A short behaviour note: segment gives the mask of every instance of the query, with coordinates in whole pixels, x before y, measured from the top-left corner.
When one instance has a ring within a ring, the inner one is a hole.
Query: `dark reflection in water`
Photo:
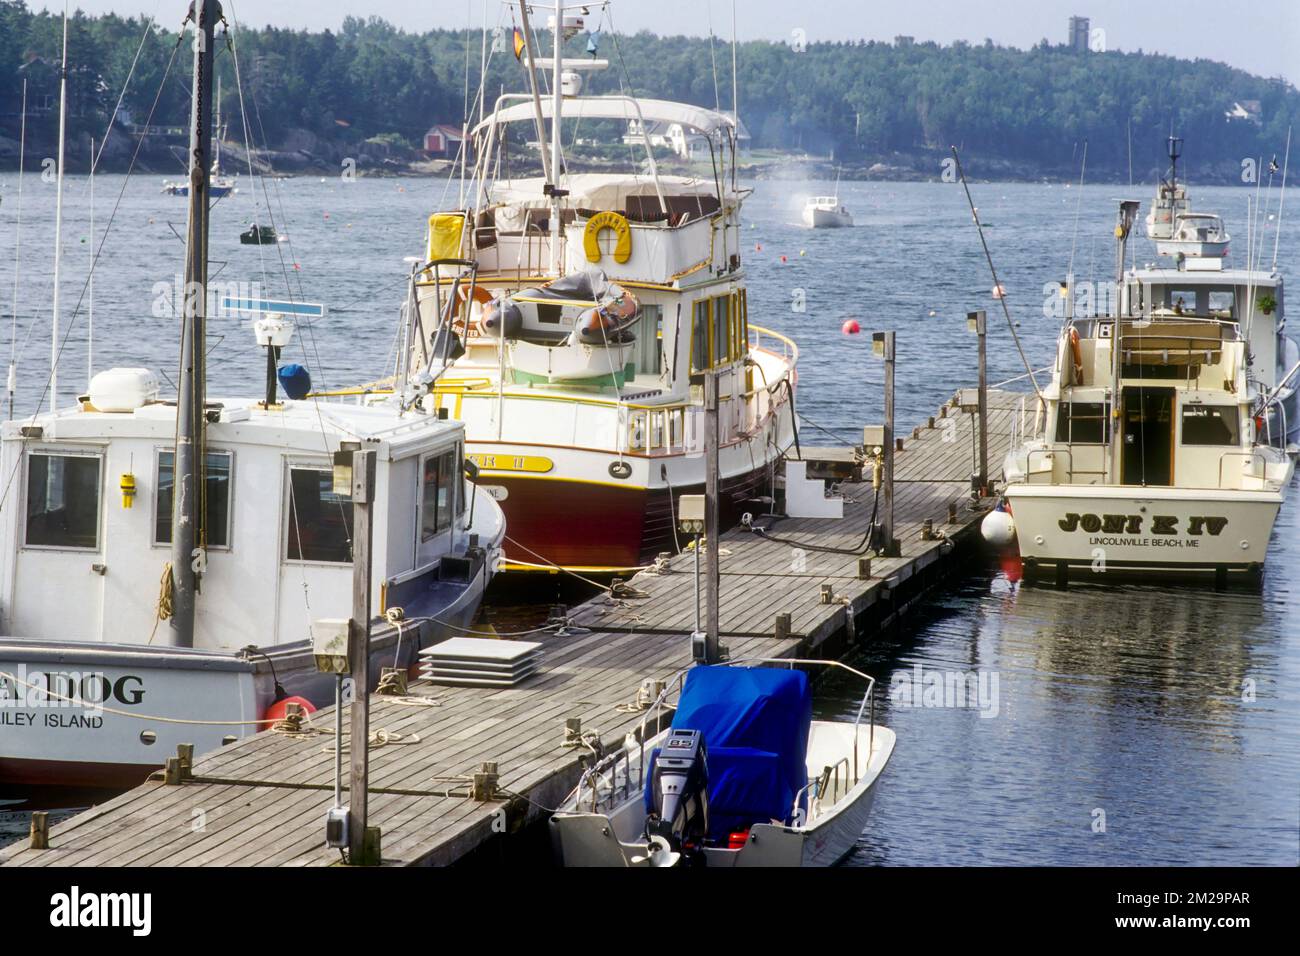
[[[1077,587],[1064,591],[1015,585],[999,569],[969,578],[908,623],[904,630],[862,653],[854,663],[880,679],[877,713],[899,738],[867,832],[849,862],[853,864],[1296,864],[1300,820],[1300,697],[1296,685],[1300,653],[1293,595],[1297,508],[1292,500],[1279,520],[1269,555],[1272,569],[1263,594],[1209,592],[1161,587]],[[988,689],[997,675],[995,707],[901,706],[890,684],[915,677],[918,664],[922,673],[983,672]],[[838,680],[820,687],[819,708],[823,714],[853,717],[855,684]]]

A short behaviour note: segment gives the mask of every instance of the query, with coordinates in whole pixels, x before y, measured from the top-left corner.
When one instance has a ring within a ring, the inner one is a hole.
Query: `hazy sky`
[[[1281,76],[1300,84],[1300,0],[1248,4],[1225,0],[884,0],[736,0],[738,36],[742,39],[788,40],[793,30],[802,29],[809,41],[865,38],[888,40],[901,33],[946,44],[958,38],[981,43],[986,37],[1006,46],[1027,47],[1046,37],[1053,42],[1065,41],[1069,15],[1089,16],[1094,30],[1103,29],[1107,48],[1165,53],[1181,57],[1215,59],[1266,76]],[[485,0],[225,0],[226,9],[251,26],[273,25],[313,29],[337,28],[346,15],[377,15],[408,29],[480,27],[484,18]],[[613,21],[620,33],[646,29],[662,34],[708,35],[710,20],[717,35],[730,36],[732,0],[621,0],[613,5]],[[78,0],[71,5],[91,13],[150,14],[170,25],[184,15],[186,0]],[[487,0],[488,21],[494,25],[503,9],[499,0]],[[29,7],[62,10],[62,2],[29,0]]]

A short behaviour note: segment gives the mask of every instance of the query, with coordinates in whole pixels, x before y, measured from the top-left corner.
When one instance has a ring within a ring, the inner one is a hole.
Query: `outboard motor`
[[[702,733],[696,730],[674,729],[669,734],[655,762],[650,785],[651,806],[647,815],[645,836],[652,842],[666,841],[673,852],[701,851],[708,829],[708,778],[706,746]]]

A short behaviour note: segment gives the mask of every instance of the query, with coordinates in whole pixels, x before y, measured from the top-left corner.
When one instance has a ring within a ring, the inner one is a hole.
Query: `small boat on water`
[[[239,235],[241,244],[252,245],[273,244],[284,241],[286,237],[279,235],[273,226],[267,225],[258,225],[254,223],[249,226],[251,227]]]
[[[808,198],[802,211],[803,223],[810,228],[840,228],[854,226],[854,221],[846,206],[841,203],[838,193],[839,173],[837,169],[834,195],[827,196],[816,196]]]
[[[854,224],[852,216],[844,205],[840,203],[838,196],[809,197],[803,209],[802,216],[805,225],[811,228],[832,228],[849,227]]]
[[[1177,181],[1177,162],[1181,154],[1182,139],[1170,136],[1168,140],[1168,153],[1170,160],[1170,176],[1159,181],[1156,197],[1146,219],[1147,236],[1155,241],[1158,255],[1179,258],[1222,258],[1228,254],[1230,237],[1220,216],[1213,213],[1192,212],[1185,185]]]
[[[221,163],[221,142],[227,129],[221,122],[220,91],[220,80],[218,86],[215,102],[215,132],[213,137],[214,157],[209,177],[208,194],[213,198],[223,198],[238,191],[235,180],[223,173]],[[161,191],[167,195],[188,197],[190,185],[188,179],[166,181]]]
[[[874,721],[873,679],[836,661],[743,660],[720,665],[695,667],[671,681],[647,713],[639,739],[630,735],[622,748],[593,765],[550,820],[552,843],[558,860],[565,866],[659,867],[664,866],[828,866],[848,855],[866,828],[880,778],[894,750],[895,734]],[[868,682],[854,721],[813,720],[808,676],[802,671],[782,668],[810,665],[844,669]],[[670,729],[655,734],[666,701],[680,683],[680,691]]]
[[[1052,383],[1043,391],[1034,436],[1010,452],[1004,464],[1005,492],[1026,577],[1095,580],[1155,576],[1257,584],[1262,577],[1269,537],[1295,468],[1282,431],[1269,431],[1268,406],[1274,393],[1259,382],[1252,354],[1250,279],[1239,280],[1248,298],[1232,298],[1239,286],[1217,273],[1151,270],[1120,277],[1120,299],[1112,316],[1068,317],[1057,344]],[[1138,202],[1122,202],[1116,231],[1120,269]],[[1260,340],[1272,346],[1276,333],[1273,323],[1260,323]],[[1215,299],[1211,284],[1193,281],[1207,276],[1228,288]]]

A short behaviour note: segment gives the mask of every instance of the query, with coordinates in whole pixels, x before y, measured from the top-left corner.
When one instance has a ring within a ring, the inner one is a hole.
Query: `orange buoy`
[[[842,324],[842,333],[848,335],[852,335],[860,333],[860,326],[857,320],[849,319]]]
[[[762,251],[762,247],[761,243],[759,243],[755,245],[755,250],[756,252],[760,252]]]
[[[282,720],[286,717],[289,704],[299,704],[305,713],[310,714],[316,712],[317,708],[308,699],[298,696],[288,696],[272,703],[265,711],[262,720],[269,722],[263,726],[270,726],[270,722]]]
[[[779,260],[783,263],[787,263],[787,256],[785,255],[781,255]]]

